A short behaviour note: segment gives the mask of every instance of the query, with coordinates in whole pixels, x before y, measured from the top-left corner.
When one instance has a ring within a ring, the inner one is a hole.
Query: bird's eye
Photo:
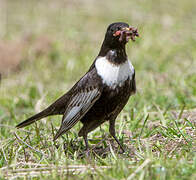
[[[111,32],[114,33],[115,31],[115,29],[111,29]]]

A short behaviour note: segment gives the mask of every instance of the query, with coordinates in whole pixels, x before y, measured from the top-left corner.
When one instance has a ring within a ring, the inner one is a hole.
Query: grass
[[[1,1],[1,15],[0,70],[2,74],[0,89],[0,179],[10,178],[55,179],[191,179],[196,179],[196,136],[195,132],[196,124],[196,44],[196,30],[195,15],[196,4],[194,0],[174,2],[168,0],[162,1],[149,0],[139,1],[77,1],[43,1],[39,2],[35,0],[28,2],[20,0],[14,1]],[[64,93],[86,72],[99,50],[107,25],[116,21],[125,21],[138,28],[141,36],[135,43],[128,43],[127,52],[136,70],[137,86],[137,94],[131,98],[122,112],[118,117],[116,127],[118,137],[127,150],[124,154],[119,153],[118,146],[108,134],[108,122],[89,134],[91,148],[97,153],[91,154],[91,158],[83,157],[84,141],[76,136],[82,124],[78,124],[66,135],[62,136],[56,143],[52,142],[53,137],[61,122],[61,116],[50,117],[40,121],[24,129],[16,130],[15,125],[44,108]]]

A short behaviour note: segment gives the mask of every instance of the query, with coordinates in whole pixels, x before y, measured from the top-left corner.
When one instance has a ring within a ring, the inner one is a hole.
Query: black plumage
[[[139,36],[136,28],[130,27],[125,23],[113,23],[108,28],[100,51],[97,57],[87,73],[64,95],[57,100],[46,109],[24,121],[16,126],[17,128],[21,128],[31,124],[42,118],[53,115],[63,115],[61,126],[54,138],[55,140],[70,129],[79,121],[83,122],[83,126],[79,132],[79,136],[83,136],[86,144],[86,148],[88,148],[87,134],[99,126],[106,121],[109,121],[109,130],[111,134],[120,146],[123,151],[125,151],[117,138],[116,139],[115,130],[115,120],[118,115],[126,104],[130,96],[136,91],[135,74],[134,68],[129,64],[126,52],[125,46],[129,39],[135,40],[135,36]],[[106,65],[104,68],[104,62]],[[103,63],[103,69],[101,68]]]

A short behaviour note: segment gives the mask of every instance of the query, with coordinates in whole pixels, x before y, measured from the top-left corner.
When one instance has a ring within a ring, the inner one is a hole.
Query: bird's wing
[[[75,91],[69,101],[63,117],[61,126],[59,130],[55,136],[54,139],[55,140],[61,135],[63,134],[74,126],[78,121],[82,119],[82,118],[94,104],[99,98],[101,94],[101,90],[97,84],[98,83],[93,84],[91,80],[95,77],[89,76],[87,73],[86,76],[84,76],[80,81],[82,82],[78,82],[78,85],[74,91]]]

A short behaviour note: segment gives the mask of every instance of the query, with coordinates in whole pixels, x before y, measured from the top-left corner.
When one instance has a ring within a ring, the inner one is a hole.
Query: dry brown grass
[[[22,59],[23,49],[24,48],[23,43],[19,42],[21,41],[17,42],[1,41],[0,44],[0,73],[5,74],[9,72],[17,69]]]
[[[47,56],[50,51],[52,47],[52,43],[53,41],[49,37],[45,35],[41,35],[33,39],[32,35],[27,35],[22,38],[16,41],[0,41],[0,74],[6,75],[6,74],[14,72],[19,71],[21,63],[25,60],[36,60],[38,56],[45,55]]]

